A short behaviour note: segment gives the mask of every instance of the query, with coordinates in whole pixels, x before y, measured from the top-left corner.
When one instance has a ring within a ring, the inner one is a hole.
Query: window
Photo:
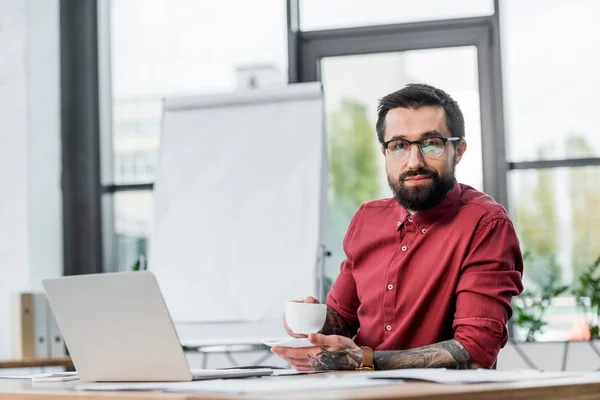
[[[593,0],[559,0],[544,2],[533,0],[506,0],[500,2],[501,8],[502,58],[503,64],[508,156],[511,161],[524,161],[590,157],[600,157],[600,136],[597,123],[597,94],[600,90],[600,60],[596,50],[600,41],[600,26],[597,22],[597,17],[600,13],[600,2]]]
[[[600,196],[595,183],[600,181],[600,140],[595,125],[595,93],[600,92],[600,62],[594,52],[600,39],[600,29],[593,18],[600,13],[600,2],[589,0],[541,2],[537,0],[499,0],[506,143],[509,168],[508,187],[509,209],[524,250],[531,252],[525,277],[527,287],[538,287],[549,267],[558,268],[564,283],[571,283],[582,269],[599,254]],[[129,269],[145,251],[153,207],[151,187],[158,157],[163,97],[195,95],[286,83],[287,78],[286,21],[285,2],[278,0],[243,1],[177,0],[121,0],[111,2],[112,120],[113,142],[113,204],[119,269]],[[481,83],[481,61],[492,59],[469,45],[454,48],[414,49],[401,53],[366,51],[349,57],[339,53],[321,60],[324,86],[340,98],[330,95],[326,105],[328,115],[334,115],[342,106],[373,117],[373,101],[384,93],[362,96],[362,81],[368,94],[403,70],[412,80],[423,80],[449,89],[463,107],[470,126],[467,132],[472,159],[457,168],[460,180],[482,187],[482,167],[489,164],[485,131],[477,122],[493,100],[477,97],[480,87],[489,90],[490,82]],[[493,0],[422,1],[388,0],[347,2],[340,0],[300,0],[300,26],[303,31],[397,23],[491,16],[495,12]],[[549,312],[549,326],[543,339],[567,338],[576,320],[573,298],[564,295]],[[363,71],[367,78],[353,81],[339,77]],[[473,20],[496,28],[492,17]],[[507,195],[502,185],[498,185],[497,195]],[[456,64],[460,75],[446,64]],[[495,40],[488,50],[495,52],[497,44]],[[391,74],[373,73],[388,68]],[[366,134],[372,135],[373,120]],[[313,38],[328,32],[313,32]],[[349,97],[357,103],[340,101]]]
[[[351,2],[344,0],[300,0],[300,18],[301,30],[305,31],[363,26],[438,20],[482,16],[494,15],[494,3],[490,0],[455,0],[451,1],[429,0],[412,1],[408,0],[355,0]]]
[[[577,284],[579,274],[600,255],[600,191],[596,183],[600,181],[600,136],[597,131],[596,93],[600,90],[600,79],[596,71],[600,69],[600,63],[594,51],[600,39],[600,30],[594,17],[600,12],[600,3],[590,0],[541,2],[534,0],[505,0],[500,2],[501,12],[502,55],[507,153],[511,169],[508,184],[510,211],[524,251],[528,252],[524,279],[526,288],[535,290],[545,283],[551,270],[557,270],[563,284]],[[538,340],[563,340],[581,336],[580,315],[575,306],[575,299],[568,292],[553,301],[546,318],[548,325]]]
[[[124,191],[115,193],[113,197],[114,211],[114,228],[116,232],[116,249],[118,266],[118,270],[131,270],[138,261],[140,255],[147,256],[147,239],[150,233],[150,227],[154,206],[154,201],[151,191]]]
[[[378,99],[412,82],[426,82],[444,89],[459,103],[465,117],[466,139],[468,143],[468,150],[456,170],[457,179],[482,191],[481,125],[480,121],[477,50],[474,46],[456,47],[332,57],[326,57],[321,60],[321,77],[325,94],[326,125],[328,144],[329,179],[330,237],[329,241],[332,253],[326,269],[327,279],[331,282],[338,276],[340,264],[345,257],[342,242],[351,218],[362,203],[379,198],[391,197],[383,159],[375,130]]]
[[[563,284],[572,284],[577,282],[577,278],[600,254],[600,187],[591,182],[600,182],[600,166],[520,170],[512,171],[509,176],[511,215],[521,242],[522,251],[529,253],[524,272],[524,286],[529,289],[534,289],[546,283],[551,268],[557,268]],[[577,333],[580,328],[578,324],[578,315],[574,300],[567,294],[555,302],[547,317],[548,326],[544,333],[543,339],[564,340]]]
[[[133,189],[147,189],[154,179],[159,148],[163,98],[170,96],[198,95],[287,82],[287,47],[285,2],[280,0],[259,0],[251,2],[239,0],[120,0],[110,2],[112,114],[113,172],[115,228],[117,239],[117,263],[121,269],[129,269],[135,262],[139,254],[146,253],[146,239],[153,206],[151,192],[124,192]]]
[[[547,262],[554,256],[561,269],[563,280],[569,284],[600,255],[600,190],[600,186],[591,183],[600,181],[600,166],[520,170],[512,171],[509,177],[511,213],[521,240],[523,250],[531,252],[533,257]],[[525,277],[530,285],[543,281],[546,271],[538,270],[535,261],[525,273]]]

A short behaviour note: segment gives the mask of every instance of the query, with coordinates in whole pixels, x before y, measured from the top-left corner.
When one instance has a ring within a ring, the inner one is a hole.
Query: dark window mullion
[[[600,166],[600,158],[581,158],[577,159],[544,160],[517,162],[509,162],[508,165],[509,170],[543,169],[554,168],[577,167],[596,166]]]

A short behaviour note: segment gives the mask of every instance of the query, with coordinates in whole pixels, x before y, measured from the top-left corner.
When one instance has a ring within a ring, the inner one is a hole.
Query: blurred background
[[[375,131],[377,99],[411,82],[425,82],[448,91],[461,105],[466,121],[467,154],[457,169],[458,180],[488,193],[509,210],[527,258],[524,280],[528,289],[544,288],[551,276],[561,284],[572,285],[600,254],[600,138],[597,105],[600,88],[600,2],[593,0],[253,0],[0,0],[0,174],[3,183],[0,203],[0,293],[38,287],[41,278],[65,274],[131,270],[146,254],[153,210],[152,189],[159,151],[163,97],[205,94],[320,80],[324,89],[328,148],[331,261],[326,272],[330,281],[334,280],[343,256],[341,242],[352,215],[364,201],[390,196]],[[570,290],[553,299],[545,319],[548,324],[536,340],[565,340],[577,336],[581,316]],[[0,356],[7,352],[0,342]]]
[[[524,250],[532,252],[526,273],[527,286],[543,284],[553,264],[566,284],[600,255],[600,169],[598,161],[568,163],[564,160],[600,157],[600,134],[597,119],[597,94],[600,89],[600,58],[596,50],[600,44],[600,30],[594,17],[600,15],[600,3],[595,1],[525,0],[477,0],[380,1],[299,0],[299,30],[307,33],[304,45],[313,45],[328,33],[349,49],[335,48],[335,55],[297,61],[319,63],[317,75],[324,85],[329,146],[330,202],[333,260],[328,276],[333,280],[343,256],[341,242],[351,217],[362,202],[390,195],[375,133],[377,99],[411,82],[426,82],[448,91],[460,104],[465,115],[469,151],[457,171],[459,181],[484,189],[482,139],[493,141],[490,147],[507,163],[506,170],[487,164],[491,174],[507,173],[506,193],[495,193],[497,201],[506,200]],[[110,2],[110,23],[113,125],[114,184],[151,183],[159,144],[162,96],[226,91],[288,82],[289,67],[286,6],[282,0],[238,1],[148,1],[121,0]],[[117,243],[116,258],[120,270],[128,268],[144,250],[152,208],[151,191],[118,191],[114,196],[114,226]],[[481,74],[502,72],[501,86],[504,115],[501,140],[482,134],[481,102],[492,103],[500,93],[482,93]],[[575,303],[567,297],[559,299],[549,318],[552,325],[546,332],[547,339],[565,338],[576,325],[568,313],[575,313]],[[377,31],[378,25],[405,24],[415,36],[391,45],[405,51],[378,51],[382,43],[397,34],[391,29]],[[464,28],[457,23],[456,46],[432,47],[442,39],[434,21],[461,19]],[[487,38],[469,38],[472,24],[492,16]],[[373,27],[359,52],[349,43],[360,27]],[[468,39],[487,42],[466,45]],[[500,48],[500,58],[488,57]],[[502,141],[506,149],[496,148]]]

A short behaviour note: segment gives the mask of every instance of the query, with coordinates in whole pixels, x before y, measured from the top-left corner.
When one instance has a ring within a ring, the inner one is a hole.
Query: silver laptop
[[[155,277],[150,271],[71,276],[43,281],[48,300],[79,376],[81,380],[93,382],[186,381],[201,379],[270,375],[272,370],[263,369],[190,370],[172,321]],[[199,307],[203,305],[189,305]]]

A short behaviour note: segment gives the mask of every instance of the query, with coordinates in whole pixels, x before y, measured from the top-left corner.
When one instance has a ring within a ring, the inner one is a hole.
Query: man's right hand
[[[284,312],[283,319],[283,325],[289,336],[296,338],[306,338],[309,336],[305,334],[297,334],[292,331],[288,326],[286,322],[285,316]],[[294,302],[320,304],[319,300],[318,300],[311,296],[309,296],[302,300],[294,300]]]

